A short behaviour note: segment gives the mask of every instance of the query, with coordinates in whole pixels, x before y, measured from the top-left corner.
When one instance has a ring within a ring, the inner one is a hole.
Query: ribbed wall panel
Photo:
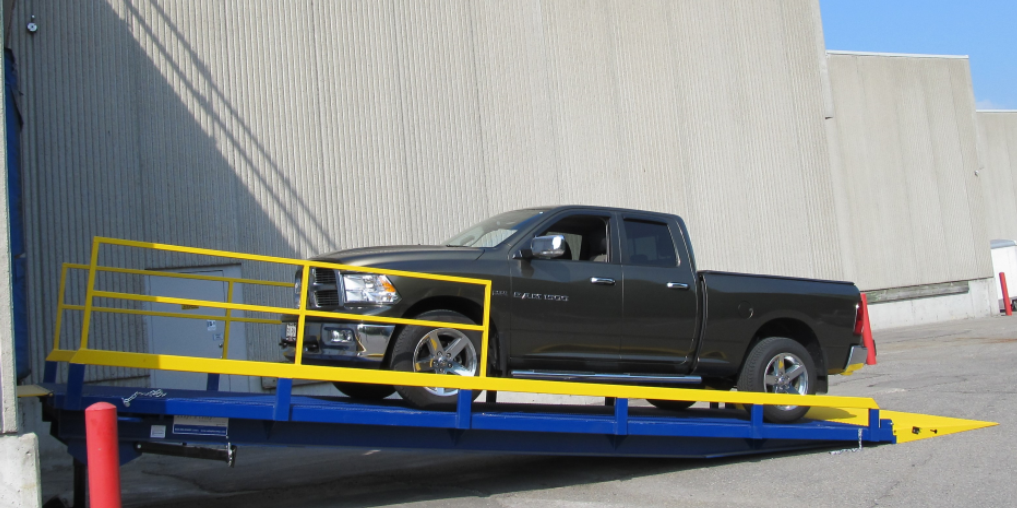
[[[979,174],[985,198],[984,205],[987,233],[990,239],[1004,239],[1017,240],[1017,223],[1013,219],[1017,214],[1017,110],[992,112],[981,111],[976,114],[981,143],[983,168]]]
[[[974,126],[974,101],[967,60],[954,58],[920,58],[831,54],[828,59],[835,107],[836,132],[845,183],[837,194],[850,210],[850,220],[841,226],[847,228],[855,266],[846,268],[863,290],[877,289],[991,277],[987,232],[983,220],[982,185],[975,173],[978,168],[976,130]]]
[[[34,13],[42,29],[33,37],[21,30],[11,35],[24,85],[26,180],[32,318],[37,373],[42,371],[43,339],[51,333],[59,262],[87,260],[91,237],[101,235],[295,257],[366,245],[438,242],[485,216],[515,208],[571,203],[609,205],[679,213],[687,219],[702,268],[829,278],[843,277],[824,124],[822,62],[817,53],[816,0],[723,1],[379,0],[329,2],[86,0],[70,4],[18,3],[14,27]],[[96,326],[104,346],[146,351],[141,320],[109,320]],[[228,261],[114,251],[107,261],[135,267],[184,267]],[[249,358],[278,359],[278,330],[248,326]],[[289,304],[288,292],[245,288],[247,303]],[[244,263],[243,276],[289,280],[293,270]],[[104,281],[123,290],[144,291],[140,278]],[[105,368],[97,377],[125,377],[136,373]]]

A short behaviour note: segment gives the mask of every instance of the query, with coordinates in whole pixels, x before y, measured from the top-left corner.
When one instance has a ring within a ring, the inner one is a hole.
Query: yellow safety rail
[[[63,264],[59,290],[59,302],[53,348],[46,360],[79,364],[203,373],[410,386],[623,398],[704,401],[734,404],[791,405],[838,408],[879,409],[872,398],[798,395],[633,386],[488,377],[486,356],[489,348],[491,281],[478,279],[346,265],[334,263],[266,256],[155,243],[95,237],[89,265]],[[104,245],[118,246],[279,264],[300,267],[303,281],[308,281],[310,268],[326,268],[482,286],[484,294],[483,322],[479,325],[307,310],[307,290],[302,291],[298,308],[238,304],[232,302],[234,284],[292,287],[291,283],[98,266],[100,248]],[[392,324],[431,326],[482,332],[481,359],[479,377],[307,365],[302,363],[305,322],[308,317],[317,317]],[[210,358],[98,350],[88,348],[91,316],[95,312],[225,321],[223,358]],[[235,310],[298,316],[295,363],[227,359],[229,324],[233,322],[280,324],[280,320],[235,317],[230,314]],[[96,275],[105,272],[228,282],[227,302],[156,296],[95,290]],[[201,315],[95,306],[95,298],[185,305],[224,309],[225,316]],[[77,350],[60,349],[62,315],[65,310],[82,311],[83,315],[80,346]],[[66,275],[69,269],[89,270],[84,305],[65,304]]]
[[[238,322],[281,325],[282,321],[278,319],[270,319],[235,317],[231,315],[231,309],[225,310],[225,316],[163,312],[143,310],[93,306],[91,310],[96,312],[176,318],[224,321],[223,350],[223,359],[227,358],[231,323]],[[234,292],[234,284],[240,283],[245,284],[282,287],[291,288],[291,284],[282,282],[200,275],[152,270],[129,269],[97,266],[96,271],[185,279],[228,282],[227,303],[232,303]],[[62,329],[62,319],[65,310],[84,311],[85,305],[74,305],[65,303],[66,281],[68,270],[90,270],[90,265],[63,263],[62,268],[58,296],[57,315],[55,325],[53,349],[46,360],[69,362],[76,351],[59,348]]]

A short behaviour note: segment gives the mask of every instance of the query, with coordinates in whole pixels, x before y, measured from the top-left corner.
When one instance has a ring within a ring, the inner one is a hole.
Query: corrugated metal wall
[[[991,277],[991,268],[980,177],[975,174],[979,168],[973,92],[967,58],[926,58],[840,54],[829,55],[829,69],[835,107],[833,138],[834,170],[840,172],[839,198],[849,211],[849,219],[844,222],[854,265],[844,267],[863,290],[869,290]]]
[[[100,235],[295,257],[364,245],[437,242],[480,218],[508,209],[545,204],[584,203],[676,212],[687,217],[703,268],[827,278],[843,278],[824,125],[821,37],[815,0],[465,1],[219,2],[86,0],[71,3],[31,0],[16,5],[15,27],[34,14],[41,29],[34,35],[15,30],[11,41],[22,65],[33,331],[40,341],[51,333],[59,262],[87,260],[91,236]],[[98,326],[107,347],[145,351],[140,321]],[[277,359],[275,333],[248,333],[251,358]],[[123,256],[118,262],[137,267],[182,266],[189,261]],[[289,272],[244,265],[244,276],[289,278]],[[109,281],[125,290],[143,291],[139,281]],[[99,377],[124,377],[133,373],[106,369]],[[269,297],[248,289],[248,302]],[[38,372],[44,354],[41,345],[34,353]]]
[[[988,234],[990,239],[1006,239],[1017,240],[1017,181],[1017,111],[978,111],[977,116],[980,141],[982,168],[980,175],[983,186]]]

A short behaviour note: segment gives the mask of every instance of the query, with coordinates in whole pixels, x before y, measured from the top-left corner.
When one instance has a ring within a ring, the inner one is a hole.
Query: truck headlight
[[[400,297],[395,287],[385,275],[367,274],[343,274],[344,300],[346,304],[393,304],[399,301]]]
[[[295,274],[294,289],[294,307],[299,309],[302,295],[302,281],[301,272],[299,271]]]

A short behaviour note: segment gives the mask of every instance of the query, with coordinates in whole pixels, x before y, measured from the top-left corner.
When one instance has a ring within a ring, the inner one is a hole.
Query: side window
[[[625,233],[625,242],[623,246],[624,264],[633,265],[659,267],[674,267],[678,265],[678,260],[673,240],[667,225],[662,223],[650,222],[630,219],[626,219],[624,223]]]
[[[577,261],[604,262],[609,262],[609,222],[606,217],[583,215],[572,215],[558,221],[544,231],[540,232],[538,236],[557,235],[564,235],[567,244],[565,253],[557,259]]]

